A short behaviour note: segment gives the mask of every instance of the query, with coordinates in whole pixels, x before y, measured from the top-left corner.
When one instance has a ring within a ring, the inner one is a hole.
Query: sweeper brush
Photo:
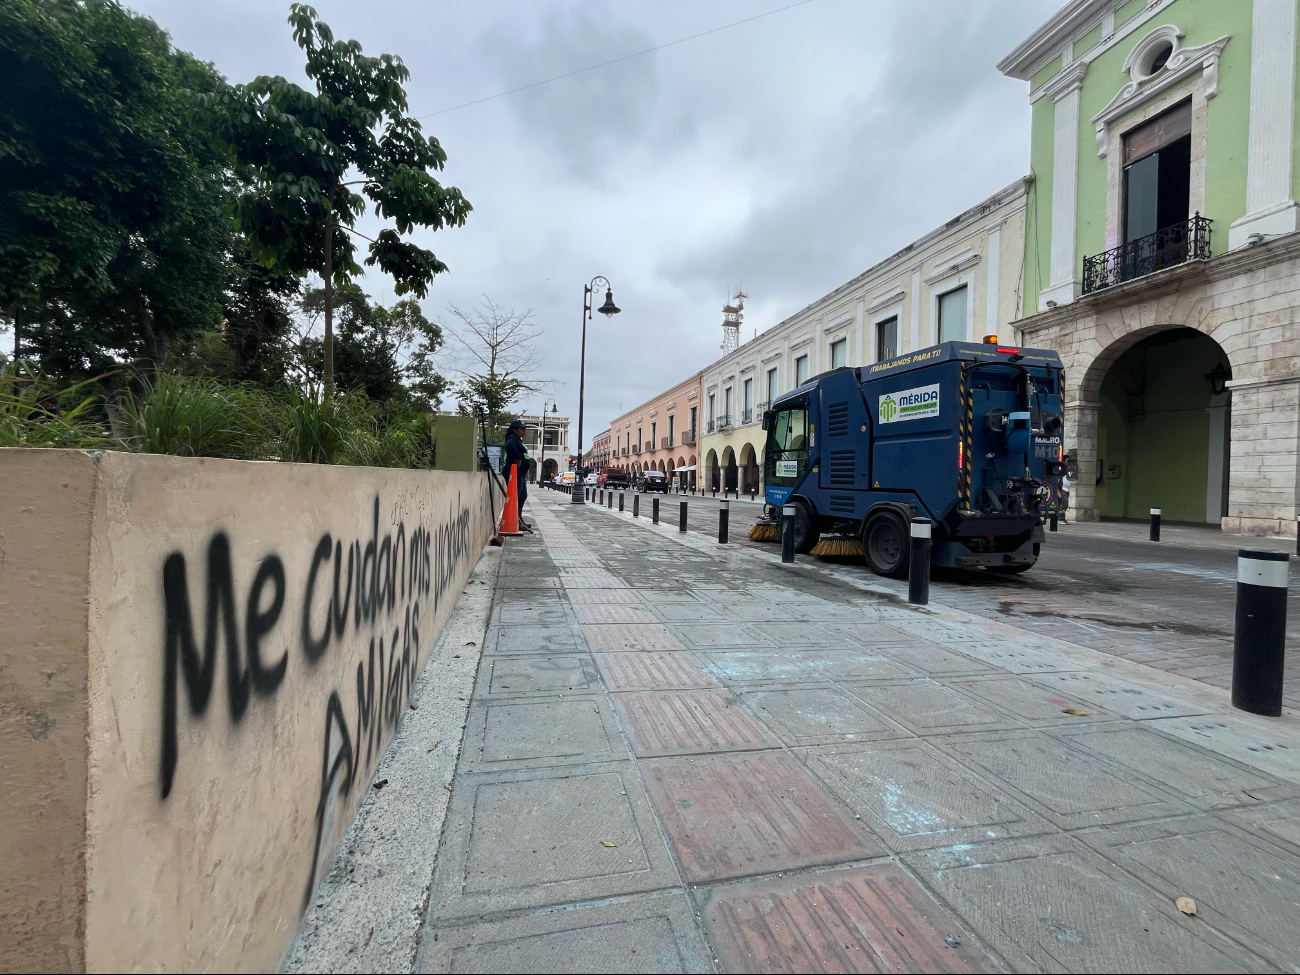
[[[863,556],[864,552],[861,540],[850,536],[832,536],[824,538],[810,551],[811,555],[819,557],[828,557]]]
[[[780,542],[780,533],[778,528],[775,524],[767,523],[760,521],[751,528],[748,534],[749,539],[758,542]]]

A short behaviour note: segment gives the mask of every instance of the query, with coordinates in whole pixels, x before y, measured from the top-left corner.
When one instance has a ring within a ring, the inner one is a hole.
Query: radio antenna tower
[[[723,339],[721,347],[725,355],[738,349],[740,342],[740,327],[743,321],[744,299],[749,296],[739,287],[731,301],[723,307]]]

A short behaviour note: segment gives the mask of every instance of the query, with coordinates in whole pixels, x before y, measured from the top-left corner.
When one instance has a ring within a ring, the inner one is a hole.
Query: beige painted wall
[[[4,866],[0,916],[19,917],[18,938],[0,939],[0,966],[75,969],[94,971],[258,971],[278,968],[300,916],[407,706],[408,694],[493,527],[485,480],[478,473],[407,471],[107,454],[96,463],[80,452],[0,451],[0,526],[8,555],[0,565],[0,617],[21,622],[6,633],[0,660],[4,746],[0,766],[4,784],[35,781],[30,763],[53,767],[60,734],[87,743],[66,745],[62,777],[47,784],[46,817],[33,810],[29,790],[6,788],[0,798],[5,822],[16,816],[33,836],[30,862]],[[57,661],[64,698],[39,683]],[[36,739],[32,714],[43,708],[51,727]]]

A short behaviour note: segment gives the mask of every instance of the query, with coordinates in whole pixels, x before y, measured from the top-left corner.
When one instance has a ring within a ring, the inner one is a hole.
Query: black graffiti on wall
[[[346,542],[326,532],[317,539],[304,587],[297,639],[305,667],[321,666],[335,646],[363,641],[367,649],[355,672],[356,713],[349,723],[340,687],[331,691],[325,703],[320,787],[316,812],[313,860],[302,906],[312,896],[331,794],[346,799],[358,778],[369,772],[382,753],[386,738],[398,725],[418,672],[421,650],[421,615],[438,609],[471,553],[471,510],[458,498],[437,527],[401,522],[380,536],[379,497],[374,498],[367,537]],[[171,794],[180,757],[178,734],[182,685],[191,716],[202,717],[210,705],[217,677],[219,656],[225,659],[226,702],[232,724],[239,724],[255,697],[272,698],[280,691],[290,667],[290,649],[269,650],[284,611],[287,584],[284,560],[275,552],[261,559],[243,600],[243,626],[241,631],[229,535],[219,530],[209,538],[204,575],[202,646],[196,637],[186,558],[180,550],[169,554],[163,563],[164,645],[160,780],[163,800]]]

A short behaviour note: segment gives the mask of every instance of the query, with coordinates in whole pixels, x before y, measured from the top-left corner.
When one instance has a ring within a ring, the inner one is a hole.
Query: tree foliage
[[[227,85],[211,67],[171,47],[167,36],[152,20],[132,14],[112,0],[5,0],[0,10],[0,190],[0,309],[18,328],[19,354],[37,353],[45,370],[66,375],[89,374],[126,359],[160,360],[172,340],[219,324],[230,273],[229,171],[224,158],[188,112],[193,91],[220,97]]]
[[[309,5],[293,4],[289,18],[295,41],[304,53],[314,92],[280,77],[264,76],[201,100],[247,179],[236,209],[236,225],[246,235],[254,258],[271,269],[297,275],[314,272],[323,277],[324,376],[328,397],[333,385],[333,289],[361,272],[354,243],[356,221],[373,211],[380,220],[390,222],[369,244],[365,262],[393,278],[397,295],[424,296],[433,277],[447,268],[432,252],[407,239],[416,230],[462,225],[471,207],[456,187],[443,187],[433,174],[442,170],[447,157],[437,139],[423,135],[419,122],[409,116],[404,84],[410,73],[399,57],[364,55],[359,42],[337,40]]]
[[[457,371],[462,377],[456,388],[460,413],[484,419],[493,438],[502,435],[508,412],[522,394],[539,390],[548,383],[534,376],[538,363],[535,342],[541,335],[531,309],[520,312],[502,307],[485,294],[481,304],[468,311],[451,305],[449,312],[455,323],[444,323],[442,327],[455,343],[459,361]]]

